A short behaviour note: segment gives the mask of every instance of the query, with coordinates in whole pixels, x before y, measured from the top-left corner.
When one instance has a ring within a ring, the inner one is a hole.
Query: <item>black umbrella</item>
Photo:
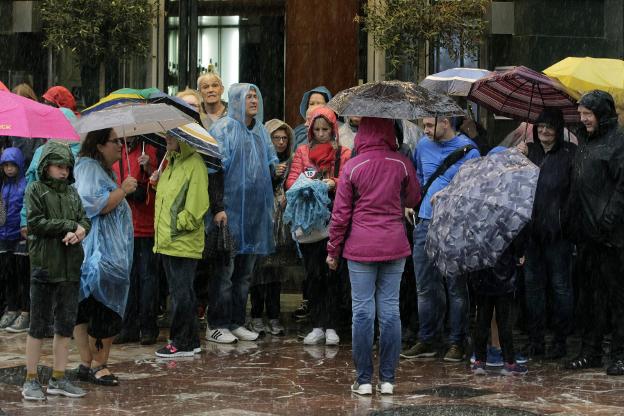
[[[463,109],[447,96],[430,91],[411,82],[393,81],[380,81],[350,88],[340,92],[328,103],[328,107],[341,116],[360,116],[412,120],[427,117],[442,117],[465,116]]]

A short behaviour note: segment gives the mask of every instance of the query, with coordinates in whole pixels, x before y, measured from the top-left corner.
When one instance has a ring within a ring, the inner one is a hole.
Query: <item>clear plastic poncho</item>
[[[83,240],[84,258],[81,271],[80,294],[80,300],[84,299],[91,295],[107,307],[123,317],[127,300],[133,256],[133,229],[131,209],[125,199],[114,209],[109,213],[100,215],[101,210],[106,206],[110,193],[118,188],[115,180],[105,172],[98,161],[87,157],[79,157],[74,170],[76,188],[83,204],[86,214],[91,221],[92,227],[87,237]]]
[[[273,237],[273,194],[270,166],[279,163],[269,135],[263,124],[263,107],[262,98],[259,88],[252,84],[239,83],[231,86],[229,92],[228,115],[215,122],[210,130],[210,134],[215,137],[219,145],[225,177],[224,182],[224,203],[231,234],[235,241],[237,253],[266,255],[274,253],[275,243]],[[245,123],[245,110],[246,96],[252,87],[258,95],[258,110],[253,128],[248,129]]]

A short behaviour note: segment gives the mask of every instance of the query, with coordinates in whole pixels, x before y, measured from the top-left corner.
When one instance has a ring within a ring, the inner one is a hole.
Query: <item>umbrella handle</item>
[[[128,144],[126,138],[124,134],[124,144],[125,148],[126,156],[128,167],[128,176],[132,176],[131,171],[129,156]]]

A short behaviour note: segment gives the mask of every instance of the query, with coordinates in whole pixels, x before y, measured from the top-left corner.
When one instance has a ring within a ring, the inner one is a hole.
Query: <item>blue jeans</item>
[[[238,254],[238,255],[230,257],[229,261],[224,263],[220,263],[216,266],[215,275],[210,281],[211,288],[209,302],[208,323],[212,329],[221,328],[234,329],[245,324],[246,307],[251,277],[257,257],[255,254]]]
[[[444,278],[428,257],[425,250],[425,242],[430,220],[422,220],[414,229],[414,238],[413,259],[415,272],[418,303],[419,324],[420,324],[418,337],[420,342],[432,343],[437,335],[441,334],[444,327],[446,304],[446,296]],[[450,326],[449,343],[461,346],[465,340],[467,331],[469,304],[467,281],[466,276],[461,276],[447,279],[447,285],[449,304],[449,322]]]
[[[565,343],[567,336],[572,332],[573,318],[573,292],[571,278],[572,244],[565,240],[541,244],[533,240],[529,243],[526,250],[525,275],[525,296],[529,337],[530,343],[544,346],[544,339],[546,319],[545,297],[548,284],[552,289],[553,303],[551,312],[554,320],[555,343]]]
[[[348,265],[351,284],[352,306],[352,330],[353,358],[357,373],[357,383],[362,384],[371,383],[373,368],[372,350],[374,333],[375,312],[377,312],[380,333],[379,342],[379,355],[380,359],[379,376],[380,382],[386,382],[395,383],[395,371],[399,358],[401,343],[401,326],[399,308],[399,297],[401,277],[404,269],[405,259],[391,261],[363,263],[349,260]]]

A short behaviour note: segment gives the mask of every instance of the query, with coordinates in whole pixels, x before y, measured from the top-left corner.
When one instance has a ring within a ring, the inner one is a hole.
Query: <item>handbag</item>
[[[220,224],[216,225],[213,225],[206,235],[206,239],[203,256],[204,259],[215,258],[222,258],[225,264],[228,262],[232,252],[236,251],[234,240],[230,233],[229,228],[226,224]]]

